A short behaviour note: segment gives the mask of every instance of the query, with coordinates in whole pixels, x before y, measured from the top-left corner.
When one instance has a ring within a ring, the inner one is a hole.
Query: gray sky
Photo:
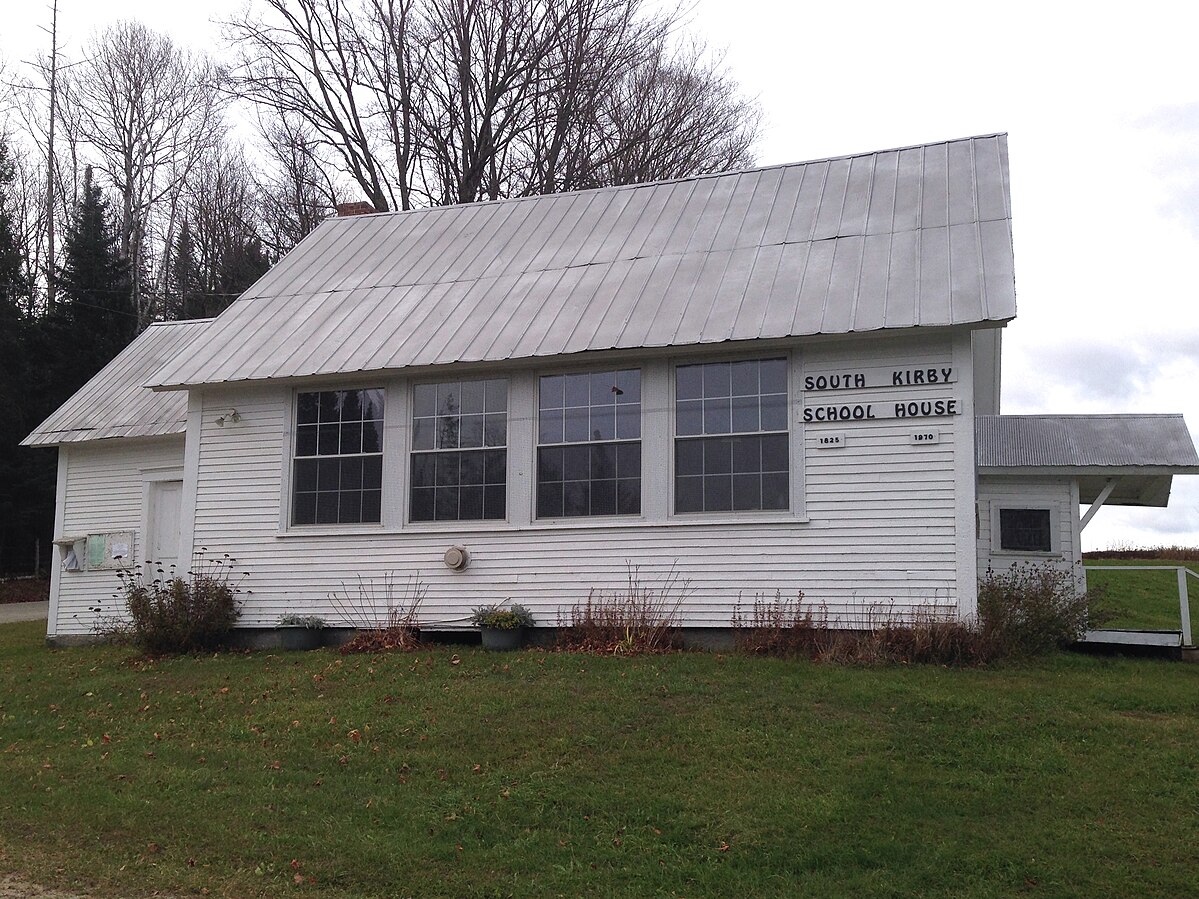
[[[1019,318],[1004,332],[1004,413],[1182,412],[1195,435],[1199,422],[1199,90],[1195,50],[1199,3],[1010,2],[1004,5],[962,2],[762,2],[758,0],[698,0],[688,17],[693,32],[727,51],[727,63],[746,91],[760,98],[767,120],[759,155],[761,164],[782,163],[999,131],[1009,131]],[[241,5],[240,0],[197,0],[184,4],[148,0],[60,0],[59,26],[70,57],[93,29],[121,18],[137,18],[195,48],[216,48],[220,31],[209,23]],[[1085,549],[1125,544],[1199,544],[1199,477],[1177,478],[1169,510],[1103,509],[1083,533]],[[14,65],[48,42],[36,25],[49,23],[49,10],[33,2],[7,9],[0,39],[0,57]]]

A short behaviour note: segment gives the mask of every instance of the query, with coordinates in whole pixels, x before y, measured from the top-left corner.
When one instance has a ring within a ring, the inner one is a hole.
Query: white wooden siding
[[[145,512],[144,505],[147,479],[166,469],[183,466],[183,437],[174,436],[133,440],[118,439],[74,444],[68,450],[61,496],[62,514],[57,537],[126,530],[134,534],[133,556],[136,561],[141,561]],[[53,579],[51,608],[56,611],[47,624],[49,635],[88,634],[93,632],[98,618],[116,617],[123,609],[113,596],[119,586],[115,570],[106,569],[95,571],[58,571]],[[54,562],[60,564],[61,555]]]
[[[997,572],[1005,571],[1013,565],[1029,563],[1040,564],[1047,561],[1080,572],[1081,560],[1077,484],[1073,479],[1061,477],[1016,478],[1011,477],[984,476],[979,478],[978,545],[979,573],[983,576],[989,568]],[[1052,553],[1044,554],[1030,553],[1026,554],[998,550],[998,536],[995,532],[995,508],[1050,508],[1053,515],[1053,531],[1056,544]]]
[[[650,514],[662,505],[646,500],[647,515],[636,523],[590,520],[544,526],[515,513],[508,523],[405,527],[397,515],[406,485],[407,459],[386,466],[401,482],[385,484],[385,525],[335,528],[283,528],[292,392],[284,386],[212,390],[202,395],[195,494],[194,545],[212,554],[230,553],[250,575],[242,624],[269,627],[288,611],[338,618],[328,595],[346,585],[356,594],[359,577],[379,585],[386,573],[418,574],[429,590],[421,615],[427,625],[462,626],[474,605],[512,600],[528,604],[542,624],[551,625],[595,588],[618,590],[626,584],[628,565],[637,566],[642,583],[658,586],[672,569],[691,584],[682,612],[687,626],[727,626],[738,601],[749,606],[756,594],[805,592],[807,599],[846,621],[882,607],[902,611],[932,605],[950,612],[958,608],[957,489],[969,490],[972,509],[974,484],[954,484],[962,431],[972,428],[972,382],[966,377],[958,384],[859,391],[884,400],[958,397],[963,413],[955,419],[891,419],[795,427],[792,474],[806,486],[806,514],[727,516],[716,522]],[[805,372],[829,372],[855,365],[948,366],[969,355],[968,335],[944,335],[919,341],[873,340],[829,343],[800,351]],[[645,447],[660,446],[670,411],[646,398]],[[470,548],[472,563],[464,573],[446,570],[441,559],[445,548],[460,543]],[[404,445],[405,416],[388,407],[387,454]],[[642,458],[646,479],[668,485],[670,459]],[[849,444],[838,450],[817,449],[814,437],[823,430],[845,431]],[[911,445],[907,435],[929,425],[942,434],[937,445]],[[236,406],[242,421],[217,427],[214,419]],[[530,461],[515,459],[508,470],[529,479]],[[792,396],[793,418],[802,418],[802,397]],[[390,384],[388,399],[404,393],[400,381]],[[510,409],[512,417],[532,415],[528,407]],[[531,495],[511,484],[509,497]],[[842,391],[837,402],[850,401],[855,394]],[[509,445],[511,454],[530,450]]]

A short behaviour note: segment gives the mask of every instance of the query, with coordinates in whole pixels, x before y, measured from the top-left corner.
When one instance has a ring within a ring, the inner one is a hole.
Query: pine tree
[[[196,258],[195,243],[189,223],[185,219],[176,238],[170,262],[171,267],[168,283],[167,309],[169,318],[176,320],[202,318],[207,316],[203,272]]]
[[[119,253],[119,233],[99,186],[93,182],[91,166],[86,170],[83,197],[64,242],[64,264],[58,278],[63,301],[61,317],[75,334],[57,349],[71,355],[75,362],[66,368],[72,372],[63,386],[75,390],[125,347],[137,334],[137,316],[131,298],[131,284],[129,266]]]
[[[34,538],[42,536],[44,547],[49,547],[49,530],[54,520],[54,459],[51,453],[38,453],[17,446],[38,420],[42,410],[32,380],[34,369],[29,343],[32,328],[28,316],[29,281],[24,251],[17,241],[8,196],[14,173],[5,142],[0,138],[0,572],[29,572],[34,561]]]
[[[217,266],[214,296],[209,300],[208,315],[217,315],[270,268],[270,262],[258,237],[250,236],[246,238],[235,238],[225,247]]]

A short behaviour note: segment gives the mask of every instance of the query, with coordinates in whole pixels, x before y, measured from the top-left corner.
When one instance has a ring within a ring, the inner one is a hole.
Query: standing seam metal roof
[[[152,324],[50,416],[21,443],[27,446],[46,446],[118,437],[144,437],[184,433],[187,409],[187,394],[154,392],[143,386],[146,379],[166,362],[195,342],[210,327],[213,320],[205,319]]]
[[[204,340],[194,342],[147,381],[156,388],[374,371],[461,362],[483,362],[621,348],[658,347],[914,327],[1002,323],[1015,315],[1006,135],[997,134],[866,154],[642,185],[327,220],[216,319]]]

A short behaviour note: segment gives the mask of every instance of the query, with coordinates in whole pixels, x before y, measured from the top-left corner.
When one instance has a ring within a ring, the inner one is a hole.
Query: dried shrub
[[[679,631],[679,610],[692,591],[688,582],[680,577],[673,566],[657,588],[641,582],[638,569],[630,565],[625,589],[611,592],[592,588],[585,603],[572,608],[567,619],[559,622],[558,642],[560,648],[575,651],[609,654],[632,654],[669,652],[682,646]]]
[[[141,565],[131,569],[119,569],[117,573],[121,586],[118,598],[123,598],[128,614],[128,624],[110,625],[111,637],[126,637],[146,653],[156,655],[214,650],[223,647],[240,614],[238,595],[243,591],[239,584],[249,574],[242,571],[235,581],[234,567],[237,561],[227,554],[220,559],[206,560],[201,552],[194,557],[192,567],[184,577],[178,577],[159,568],[155,569],[159,576],[147,578]]]
[[[358,633],[339,648],[342,654],[383,652],[388,651],[410,651],[420,646],[418,613],[428,589],[417,573],[409,575],[400,583],[393,572],[389,572],[377,580],[359,576],[353,589],[344,584],[341,590],[330,595],[330,601],[345,625],[356,628]]]
[[[339,647],[339,653],[344,654],[377,653],[399,651],[403,652],[412,651],[420,647],[419,631],[415,627],[398,626],[376,629],[363,629],[358,631],[355,636]]]
[[[1010,657],[1042,654],[1078,641],[1088,628],[1097,627],[1110,618],[1110,613],[1102,605],[1102,590],[1082,591],[1080,580],[1072,571],[1046,564],[1022,563],[999,573],[989,568],[980,582],[978,597],[978,626],[987,641],[993,644],[996,655]]]
[[[1130,545],[1118,545],[1107,550],[1087,552],[1083,553],[1084,560],[1109,559],[1138,560],[1155,560],[1193,562],[1199,561],[1199,547],[1168,546],[1142,547],[1137,547]]]
[[[973,666],[987,663],[996,659],[995,648],[982,631],[971,623],[929,610],[921,610],[904,619],[887,619],[875,625],[853,644],[848,661],[870,664],[921,664],[959,666]]]
[[[49,579],[42,577],[14,577],[5,579],[0,578],[0,605],[13,603],[36,602],[46,602],[49,597]]]
[[[779,590],[771,600],[756,594],[748,618],[743,611],[739,600],[732,617],[735,647],[742,652],[776,656],[813,656],[829,631],[821,617],[803,603],[804,592],[798,591],[793,599],[784,597]]]
[[[805,657],[816,661],[855,664],[930,664],[964,666],[984,663],[992,658],[990,647],[976,627],[930,610],[920,610],[902,617],[889,610],[872,610],[863,629],[857,630],[829,626],[826,607],[805,606],[802,591],[793,598],[785,598],[778,592],[772,600],[757,595],[747,616],[738,604],[732,620],[736,648],[743,652],[786,657]]]

